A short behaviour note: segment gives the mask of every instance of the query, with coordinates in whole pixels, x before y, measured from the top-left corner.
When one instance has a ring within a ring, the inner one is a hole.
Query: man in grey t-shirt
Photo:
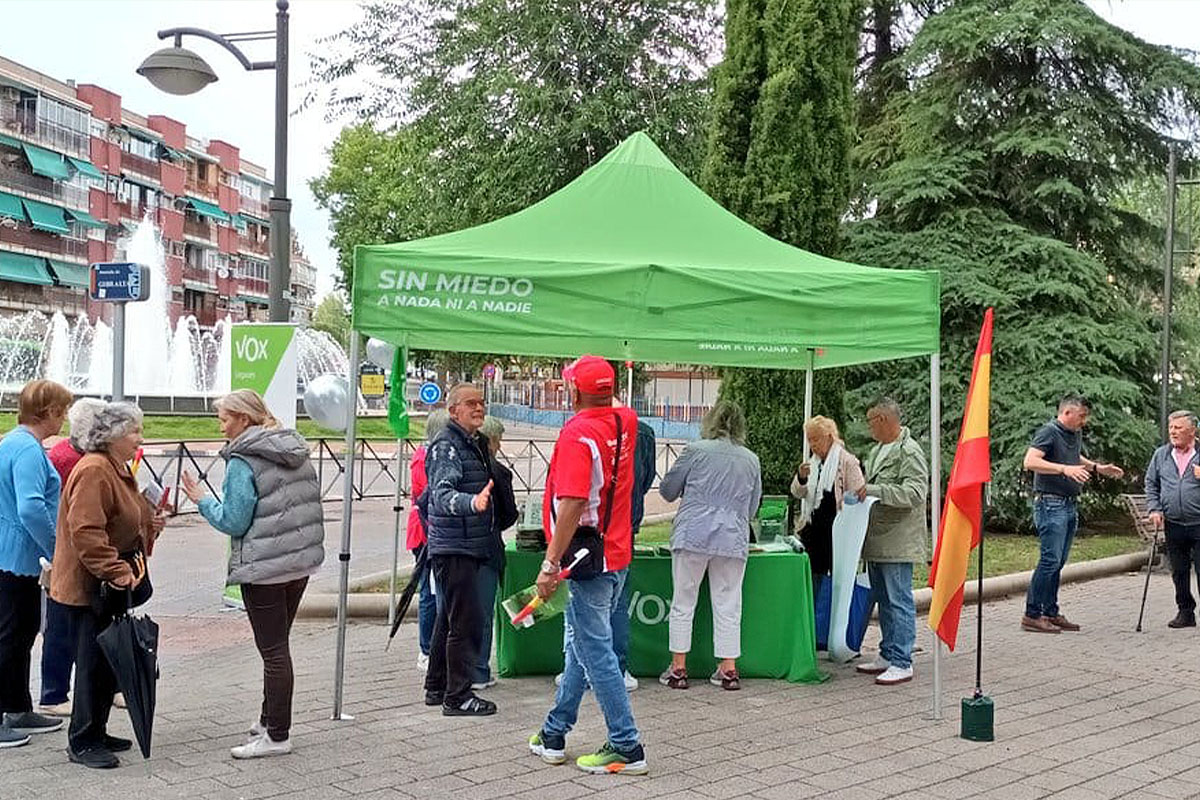
[[[1064,630],[1077,632],[1080,627],[1061,614],[1058,605],[1058,591],[1061,572],[1067,561],[1077,526],[1077,497],[1092,473],[1117,478],[1123,477],[1123,470],[1113,464],[1100,464],[1081,456],[1081,432],[1090,414],[1090,402],[1083,397],[1071,394],[1064,397],[1059,403],[1057,417],[1041,427],[1035,434],[1024,458],[1023,468],[1034,472],[1034,520],[1040,540],[1040,557],[1029,584],[1025,614],[1020,622],[1023,630],[1042,633],[1059,633]]]

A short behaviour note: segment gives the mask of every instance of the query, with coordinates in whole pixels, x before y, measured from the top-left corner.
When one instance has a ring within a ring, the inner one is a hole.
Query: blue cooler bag
[[[866,573],[860,573],[856,578],[851,597],[850,610],[846,633],[847,646],[854,651],[860,650],[869,620],[871,609],[871,594]],[[826,575],[821,582],[815,598],[814,612],[816,629],[817,650],[828,650],[828,638],[831,612],[832,576]]]

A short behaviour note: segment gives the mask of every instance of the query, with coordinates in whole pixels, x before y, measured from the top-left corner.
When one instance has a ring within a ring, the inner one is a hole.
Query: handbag
[[[98,593],[92,597],[91,608],[97,615],[117,616],[133,608],[143,605],[152,597],[153,587],[147,566],[141,580],[131,589],[113,586],[106,581],[101,581]],[[119,554],[119,558],[132,566],[139,555],[145,565],[145,557],[142,550],[138,549]]]
[[[614,451],[612,475],[607,494],[603,526],[599,528],[588,525],[582,525],[577,527],[569,545],[563,555],[561,563],[565,565],[573,563],[578,552],[583,548],[588,548],[588,555],[575,566],[571,570],[568,580],[591,580],[604,571],[604,532],[609,528],[618,477],[619,460],[622,446],[622,422],[619,414],[614,414],[616,425],[616,447]]]
[[[846,644],[852,650],[859,651],[869,623],[871,611],[871,589],[861,582],[865,573],[860,573],[854,584],[851,597],[849,618],[846,629]],[[814,611],[817,645],[817,649],[823,650],[827,649],[832,608],[832,576],[827,575],[821,582],[814,600]]]

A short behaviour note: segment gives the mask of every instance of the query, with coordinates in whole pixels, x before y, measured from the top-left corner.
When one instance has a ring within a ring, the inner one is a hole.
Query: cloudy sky
[[[0,54],[57,78],[97,84],[122,96],[125,107],[142,114],[164,114],[185,122],[192,136],[223,139],[239,146],[244,157],[271,169],[273,164],[273,72],[244,72],[233,58],[214,43],[192,38],[188,45],[207,59],[221,79],[198,94],[179,98],[161,93],[134,72],[144,56],[159,46],[155,31],[174,26],[202,27],[219,33],[274,29],[275,11],[273,0],[0,0]],[[328,146],[341,125],[326,122],[321,107],[293,115],[290,129],[289,190],[294,201],[293,224],[320,275],[320,293],[331,289],[336,258],[328,245],[328,216],[316,206],[306,182],[323,171]],[[1095,12],[1151,42],[1200,50],[1200,0],[1087,0]],[[321,38],[342,29],[358,17],[354,0],[291,0],[291,106],[296,109],[309,76],[307,54],[320,47]],[[266,42],[246,45],[253,61],[273,59],[273,44]]]

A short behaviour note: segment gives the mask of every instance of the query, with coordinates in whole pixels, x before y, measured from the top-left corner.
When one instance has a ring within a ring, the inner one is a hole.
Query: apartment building
[[[264,168],[242,157],[235,144],[192,136],[184,123],[162,115],[143,116],[122,107],[120,95],[97,85],[62,82],[0,56],[0,316],[32,310],[98,317],[109,311],[87,299],[88,264],[123,257],[119,248],[146,215],[155,220],[164,240],[172,322],[182,315],[194,315],[203,328],[228,315],[234,320],[267,320],[271,183]],[[293,232],[290,296],[293,321],[307,321],[311,315],[317,277]]]

